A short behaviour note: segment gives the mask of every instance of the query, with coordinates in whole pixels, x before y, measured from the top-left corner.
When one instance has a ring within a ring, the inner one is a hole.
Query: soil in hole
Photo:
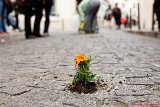
[[[97,87],[95,83],[93,82],[87,84],[85,85],[84,83],[74,84],[73,86],[73,84],[69,86],[69,90],[72,92],[75,92],[81,94],[81,93],[88,94],[88,93],[91,94],[97,91]]]

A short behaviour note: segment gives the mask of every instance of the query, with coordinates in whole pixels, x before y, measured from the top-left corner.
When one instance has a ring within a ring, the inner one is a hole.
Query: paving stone
[[[128,85],[154,85],[155,83],[150,79],[152,78],[128,78],[126,81]]]
[[[116,89],[115,93],[116,91],[116,95],[121,96],[139,96],[152,95],[151,91],[146,89],[148,88],[147,87],[143,85],[124,85],[126,86],[122,85],[124,86],[120,86]]]

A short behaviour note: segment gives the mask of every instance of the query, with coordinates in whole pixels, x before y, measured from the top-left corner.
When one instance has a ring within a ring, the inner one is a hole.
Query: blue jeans
[[[51,7],[52,6],[47,7],[47,6],[43,9],[45,9],[45,20],[44,33],[48,33],[48,32],[50,21]]]
[[[1,0],[0,1],[0,32],[7,32],[6,28],[7,16],[7,10],[5,6],[4,5],[3,1]]]

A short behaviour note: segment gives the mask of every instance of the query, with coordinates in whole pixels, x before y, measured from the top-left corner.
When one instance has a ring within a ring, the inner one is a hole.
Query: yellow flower
[[[76,66],[80,64],[80,62],[82,62],[88,59],[87,58],[84,54],[77,54],[75,57],[74,62],[74,66]]]

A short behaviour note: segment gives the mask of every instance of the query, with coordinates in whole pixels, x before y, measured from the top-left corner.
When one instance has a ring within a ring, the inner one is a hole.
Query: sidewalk
[[[157,38],[160,38],[160,32],[156,31],[149,30],[145,30],[131,29],[128,29],[124,30],[124,31],[135,34],[146,36]]]
[[[141,36],[124,32],[120,30],[108,30],[104,29],[98,34],[79,34],[75,32],[51,32],[51,36],[47,37],[28,40],[25,40],[23,33],[15,33],[14,39],[12,43],[8,42],[0,46],[0,107],[132,107],[131,105],[137,104],[141,105],[146,104],[160,104],[160,76],[159,78],[160,72],[160,39]],[[91,65],[91,70],[101,78],[106,83],[107,87],[92,94],[80,94],[72,93],[66,89],[66,86],[72,82],[73,76],[76,73],[73,64],[74,56],[78,53],[84,53],[88,55],[96,56]]]

